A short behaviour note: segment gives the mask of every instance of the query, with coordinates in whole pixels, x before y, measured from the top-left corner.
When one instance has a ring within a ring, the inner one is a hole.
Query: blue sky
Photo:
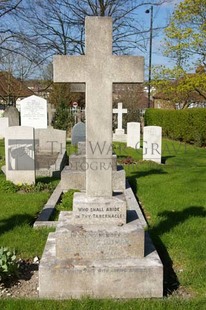
[[[164,27],[169,21],[169,19],[171,15],[174,10],[176,4],[177,4],[181,1],[179,0],[173,0],[169,1],[171,2],[165,3],[159,7],[154,6],[153,11],[154,9],[153,20],[153,28]],[[158,31],[153,31],[153,35],[154,35],[152,43],[152,64],[155,65],[162,65],[171,66],[173,65],[172,60],[168,58],[163,56],[161,50],[163,43],[164,32],[165,31],[162,30]],[[150,27],[150,13],[148,14],[145,13],[145,7],[143,11],[142,9],[142,18],[145,25],[148,25],[148,30]],[[149,50],[149,42],[148,40],[147,50],[147,54],[144,54],[145,58],[145,66],[148,66]],[[150,6],[148,6],[149,10]]]

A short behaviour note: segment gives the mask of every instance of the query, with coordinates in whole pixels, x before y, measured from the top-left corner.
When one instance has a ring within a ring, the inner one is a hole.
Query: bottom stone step
[[[140,298],[163,297],[163,267],[158,255],[153,246],[148,235],[145,242],[146,247],[145,251],[146,255],[144,258],[129,259],[97,260],[60,260],[56,259],[56,246],[55,233],[50,233],[47,242],[39,268],[39,297],[44,298],[64,299],[71,298],[81,298],[87,296],[93,298]]]

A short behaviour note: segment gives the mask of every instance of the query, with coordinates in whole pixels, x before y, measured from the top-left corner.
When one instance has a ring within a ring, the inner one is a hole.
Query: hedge
[[[198,146],[206,146],[206,109],[202,108],[192,108],[194,109],[174,110],[147,109],[145,115],[145,126],[161,126],[162,130],[163,136],[175,140],[177,140],[189,143],[193,143]]]

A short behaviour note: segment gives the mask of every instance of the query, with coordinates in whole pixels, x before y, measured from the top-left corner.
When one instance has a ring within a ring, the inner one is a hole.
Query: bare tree
[[[17,17],[19,21],[19,36],[29,47],[29,51],[34,50],[38,56],[36,61],[41,61],[50,60],[52,55],[57,54],[84,54],[84,21],[86,16],[111,16],[113,19],[113,52],[117,54],[131,54],[136,49],[146,51],[146,39],[145,32],[149,32],[141,22],[141,18],[138,14],[140,8],[145,6],[145,8],[152,4],[158,5],[171,0],[155,0],[151,1],[141,0],[137,1],[131,0],[27,0],[24,4],[24,8]]]
[[[1,0],[0,3],[0,48],[2,49],[4,46],[4,44],[13,38],[13,28],[11,22],[11,21],[9,18],[19,7],[23,0]]]

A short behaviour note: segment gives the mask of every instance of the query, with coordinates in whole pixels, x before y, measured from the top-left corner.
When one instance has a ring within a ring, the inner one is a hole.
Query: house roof
[[[5,98],[10,96],[11,97],[16,97],[14,98],[22,97],[26,97],[30,96],[34,94],[32,90],[28,89],[24,84],[24,83],[20,81],[13,77],[11,73],[3,71],[1,72],[0,73],[0,97]]]

